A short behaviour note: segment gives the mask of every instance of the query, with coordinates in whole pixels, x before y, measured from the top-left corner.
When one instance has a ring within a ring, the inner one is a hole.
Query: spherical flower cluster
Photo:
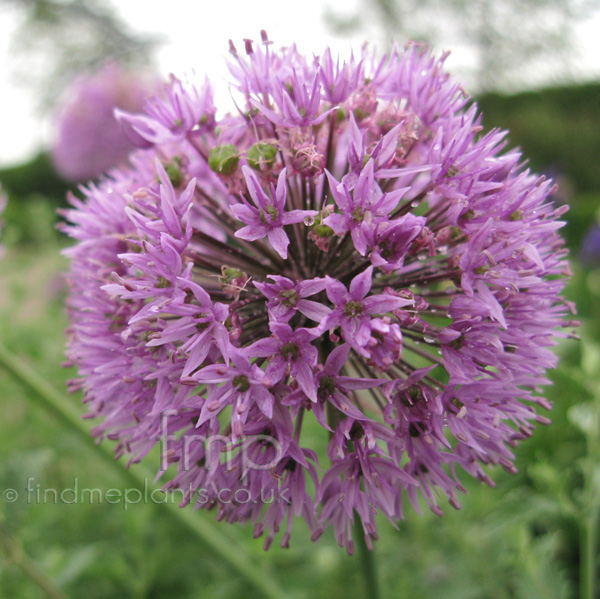
[[[94,74],[78,77],[66,91],[65,101],[58,111],[51,153],[53,163],[58,173],[67,180],[82,181],[97,177],[107,170],[122,163],[135,147],[123,132],[114,115],[115,107],[132,111],[141,110],[147,96],[154,91],[155,84],[148,79],[128,71],[115,63],[108,63]]]
[[[316,540],[330,525],[339,544],[353,550],[353,525],[359,523],[369,546],[377,537],[377,513],[398,522],[408,501],[417,511],[423,502],[439,515],[445,502],[458,509],[459,469],[491,485],[485,465],[497,465],[514,472],[512,448],[548,419],[535,411],[551,406],[540,394],[547,369],[555,365],[556,328],[569,326],[570,306],[559,296],[569,273],[559,229],[564,210],[552,206],[552,183],[525,170],[516,151],[503,152],[504,132],[483,133],[476,107],[443,70],[443,62],[416,45],[378,60],[367,51],[343,64],[329,54],[306,59],[293,47],[277,51],[263,34],[262,44],[247,41],[244,54],[231,45],[237,112],[217,117],[210,87],[173,79],[165,98],[149,100],[142,115],[118,114],[124,127],[141,148],[131,159],[132,165],[83,190],[84,200],[73,198],[64,229],[79,242],[71,250],[71,358],[82,376],[71,385],[84,389],[90,417],[102,419],[94,434],[118,441],[117,453],[139,462],[158,443],[167,488],[181,493],[182,503],[217,509],[219,520],[254,522],[256,536],[266,535],[266,547],[280,530],[287,547],[294,518],[303,517]]]

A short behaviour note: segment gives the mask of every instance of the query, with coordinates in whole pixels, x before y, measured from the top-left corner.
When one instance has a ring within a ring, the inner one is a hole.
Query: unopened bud
[[[177,155],[173,160],[164,165],[165,166],[165,170],[174,188],[180,187],[183,182],[184,178],[181,160]]]
[[[325,164],[325,157],[320,153],[315,145],[307,142],[305,142],[297,149],[292,162],[293,168],[302,175],[313,177],[320,175],[324,172]]]
[[[244,288],[248,280],[248,275],[239,269],[234,267],[223,266],[221,272],[222,272],[221,283],[224,292],[235,296],[239,296],[239,294]]]
[[[239,153],[237,147],[231,144],[228,144],[212,148],[209,155],[209,166],[212,171],[218,174],[228,176],[234,173],[237,168],[239,160]]]
[[[332,228],[326,225],[322,224],[318,224],[313,227],[309,233],[309,237],[317,246],[320,250],[324,252],[328,252],[331,238],[335,234]]]
[[[252,169],[263,172],[271,169],[275,163],[277,155],[277,149],[274,145],[262,142],[259,142],[252,145],[248,150],[246,156],[249,165]]]

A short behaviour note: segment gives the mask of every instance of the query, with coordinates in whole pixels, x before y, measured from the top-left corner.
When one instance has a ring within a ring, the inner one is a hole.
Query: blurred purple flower
[[[71,387],[84,389],[90,417],[102,419],[94,434],[118,440],[117,455],[128,454],[135,463],[161,442],[166,488],[183,490],[183,504],[217,508],[219,518],[230,522],[251,521],[268,546],[283,527],[282,545],[288,546],[294,516],[305,519],[315,540],[330,525],[340,545],[353,552],[353,525],[358,518],[369,546],[377,537],[377,513],[397,522],[407,500],[419,511],[420,497],[439,515],[444,495],[452,507],[459,508],[459,468],[491,485],[485,465],[497,465],[514,472],[512,448],[546,418],[534,410],[551,406],[541,395],[546,370],[557,364],[551,348],[570,322],[571,305],[560,296],[569,274],[559,220],[564,211],[551,202],[552,183],[525,170],[518,151],[503,152],[504,132],[482,134],[477,108],[430,54],[416,45],[378,60],[368,52],[341,65],[329,53],[306,60],[293,46],[277,52],[265,36],[261,45],[246,42],[246,58],[231,45],[239,111],[216,119],[210,84],[197,88],[172,79],[170,93],[148,102],[142,116],[119,112],[119,119],[143,150],[131,156],[131,165],[84,189],[84,200],[74,199],[63,229],[79,242],[70,250],[72,295],[68,304],[73,325],[68,355],[81,374]],[[310,445],[319,432],[328,440],[327,455],[317,455]],[[213,452],[197,439],[217,439],[223,451]],[[222,489],[239,499],[224,501]],[[278,501],[266,501],[269,492],[277,493]],[[234,452],[226,464],[218,456]]]
[[[589,266],[600,266],[600,225],[594,224],[587,232],[583,239],[580,251],[580,258],[583,263]]]
[[[81,181],[97,177],[108,170],[123,163],[127,156],[135,147],[122,130],[114,114],[116,108],[133,111],[141,110],[147,97],[157,86],[146,77],[127,70],[115,63],[109,63],[91,75],[82,75],[66,90],[64,102],[58,111],[51,154],[54,165],[58,173],[67,180]]]

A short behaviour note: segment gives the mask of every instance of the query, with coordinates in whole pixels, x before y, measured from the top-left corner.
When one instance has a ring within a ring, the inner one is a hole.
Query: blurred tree
[[[360,19],[357,14],[343,17],[329,10],[329,21],[337,32],[348,32],[374,25],[383,33],[386,40],[404,43],[410,39],[429,43],[439,48],[451,48],[467,57],[474,85],[480,91],[496,90],[508,86],[522,86],[529,78],[537,78],[540,73],[568,80],[573,68],[575,41],[575,26],[600,6],[600,0],[360,0]],[[365,18],[370,14],[375,22]]]
[[[148,68],[152,60],[152,50],[160,40],[155,37],[145,36],[134,33],[115,16],[115,12],[106,2],[98,0],[0,0],[0,4],[4,4],[20,17],[21,22],[14,39],[13,63],[10,68],[20,82],[33,86],[38,95],[39,107],[44,110],[53,107],[65,86],[78,73],[97,70],[101,64],[111,61],[124,65]]]

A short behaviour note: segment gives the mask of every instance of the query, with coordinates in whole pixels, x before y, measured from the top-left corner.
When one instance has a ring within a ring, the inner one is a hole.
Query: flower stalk
[[[599,552],[600,500],[600,483],[598,479],[598,465],[600,461],[600,395],[595,385],[589,385],[589,389],[592,396],[590,407],[590,422],[585,431],[587,454],[583,463],[583,484],[582,501],[580,513],[580,553],[581,557],[580,574],[581,599],[593,599],[597,598],[598,580],[598,575],[600,567]],[[597,381],[597,370],[585,374]]]
[[[374,552],[368,548],[359,518],[357,518],[355,525],[354,537],[358,546],[358,554],[361,564],[365,589],[364,596],[373,599],[381,599]]]

